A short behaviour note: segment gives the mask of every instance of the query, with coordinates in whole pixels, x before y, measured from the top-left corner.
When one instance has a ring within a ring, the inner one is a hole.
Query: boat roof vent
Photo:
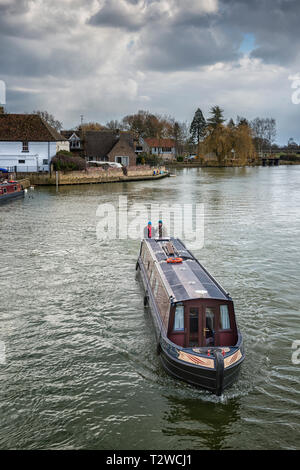
[[[176,251],[174,246],[173,243],[169,242],[168,242],[163,245],[163,248],[167,255],[170,256],[175,255]]]

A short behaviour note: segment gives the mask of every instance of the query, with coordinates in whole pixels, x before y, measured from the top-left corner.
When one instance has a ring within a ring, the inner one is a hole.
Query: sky
[[[212,105],[220,105],[227,119],[243,116],[250,120],[256,117],[274,117],[277,122],[277,143],[285,144],[291,136],[300,143],[300,100],[294,98],[300,83],[300,31],[299,26],[300,0],[35,0],[0,0],[0,79],[6,83],[6,108],[8,112],[30,112],[34,110],[47,110],[63,123],[63,128],[73,128],[79,124],[81,114],[85,122],[96,121],[104,124],[111,119],[120,119],[141,109],[173,117],[178,120],[190,123],[197,108],[200,107],[207,118]]]

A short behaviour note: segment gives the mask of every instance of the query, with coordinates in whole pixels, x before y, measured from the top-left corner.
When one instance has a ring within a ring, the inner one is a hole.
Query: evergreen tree
[[[195,113],[193,120],[190,127],[190,132],[191,138],[195,144],[196,142],[199,147],[199,144],[201,140],[205,135],[206,131],[206,121],[200,108],[199,107]]]
[[[212,106],[210,113],[211,113],[211,117],[208,120],[208,124],[214,128],[224,123],[225,121],[223,114],[224,111],[218,106],[214,106],[213,108]]]
[[[235,123],[233,119],[231,118],[228,123],[227,126],[231,129],[233,129],[235,127]]]

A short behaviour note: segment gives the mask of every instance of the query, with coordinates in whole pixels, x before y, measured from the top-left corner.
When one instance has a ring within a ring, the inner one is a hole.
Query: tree
[[[267,146],[271,152],[271,150],[276,137],[276,120],[273,118],[260,118],[256,117],[250,124],[253,132],[254,142],[258,153],[261,155]]]
[[[82,133],[85,133],[87,131],[95,131],[108,129],[106,127],[101,124],[97,122],[87,122],[89,123],[85,123],[78,126],[77,129],[78,131],[82,131]]]
[[[209,126],[208,134],[204,142],[205,149],[207,153],[215,153],[218,160],[219,166],[224,166],[226,158],[230,154],[233,147],[232,136],[231,129],[228,127],[221,124],[215,127]]]
[[[52,127],[58,131],[59,132],[62,128],[63,126],[61,121],[56,120],[54,116],[46,111],[43,111],[37,110],[32,112],[34,113],[32,114],[36,114],[39,116]]]
[[[206,121],[200,108],[198,108],[195,113],[192,122],[190,126],[190,130],[191,140],[195,143],[197,144],[198,153],[199,155],[199,146],[205,135],[207,126]]]
[[[266,121],[265,126],[265,137],[269,145],[270,151],[271,153],[272,148],[272,144],[274,143],[276,136],[277,131],[276,128],[276,120],[273,118],[268,118],[264,121]]]
[[[222,124],[222,110],[216,110],[215,108],[210,123],[207,128],[207,136],[204,142],[204,148],[207,153],[214,153],[218,160],[219,166],[225,166],[231,164],[245,165],[248,163],[252,163],[256,158],[255,148],[253,142],[252,130],[248,122],[245,118],[238,117],[236,125],[232,119],[231,119],[227,125]]]
[[[248,163],[255,161],[257,157],[253,141],[252,130],[250,126],[243,121],[243,122],[239,124],[236,128],[232,130],[232,144],[233,142],[232,148],[235,159],[237,164],[244,165]]]
[[[233,129],[235,127],[235,123],[233,119],[231,118],[228,123],[227,126],[231,129]]]
[[[241,116],[237,116],[237,126],[245,125],[249,126],[249,123],[247,119]]]
[[[112,120],[106,123],[106,128],[112,130],[123,130],[124,127],[122,123],[117,120]]]
[[[209,126],[211,126],[214,128],[215,128],[220,125],[222,125],[225,121],[223,114],[224,111],[218,106],[214,106],[213,108],[212,106],[210,113],[211,113],[211,117],[207,120]]]
[[[173,138],[175,142],[175,146],[176,156],[183,155],[185,151],[186,147],[186,143],[188,138],[188,132],[187,125],[185,122],[181,123],[177,121],[173,124],[170,137],[172,137]]]
[[[160,139],[173,137],[175,120],[169,116],[162,116],[158,114],[153,114],[147,111],[141,110],[136,114],[130,115],[125,116],[122,121],[123,128],[130,131],[134,134],[137,139],[140,137],[147,138],[156,138]]]

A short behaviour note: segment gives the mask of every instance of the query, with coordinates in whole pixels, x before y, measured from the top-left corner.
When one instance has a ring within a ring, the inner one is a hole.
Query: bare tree
[[[39,116],[51,126],[59,132],[62,128],[63,126],[61,121],[56,120],[54,116],[46,111],[43,111],[37,110],[32,112],[34,113],[32,114],[36,114]]]
[[[254,140],[255,145],[258,153],[262,154],[264,148],[267,146],[271,149],[273,143],[274,143],[276,136],[276,120],[272,118],[262,118],[256,117],[250,124],[252,129]]]
[[[106,127],[111,130],[122,130],[124,129],[124,125],[120,122],[117,120],[112,120],[106,123]]]

